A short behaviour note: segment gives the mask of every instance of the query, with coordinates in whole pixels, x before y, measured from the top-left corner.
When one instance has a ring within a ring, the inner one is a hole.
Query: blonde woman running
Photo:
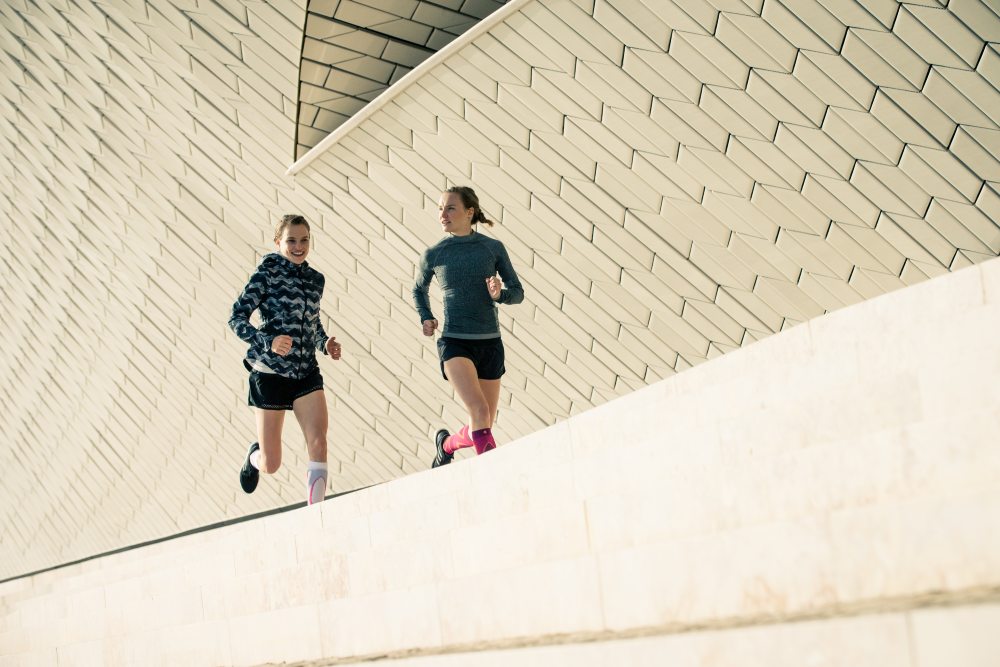
[[[286,411],[293,411],[305,438],[309,460],[306,479],[306,495],[309,505],[324,499],[327,485],[327,442],[328,412],[316,352],[320,351],[337,361],[341,356],[341,347],[334,337],[327,337],[320,321],[320,303],[325,283],[324,276],[306,263],[311,241],[309,223],[300,215],[284,215],[277,224],[274,235],[275,251],[264,256],[232,308],[229,325],[237,336],[249,344],[244,364],[250,372],[248,404],[255,409],[258,440],[250,445],[239,475],[241,487],[248,494],[256,490],[260,472],[274,474],[281,464],[281,435]],[[260,312],[261,324],[258,329],[250,323],[250,316],[256,310]]]

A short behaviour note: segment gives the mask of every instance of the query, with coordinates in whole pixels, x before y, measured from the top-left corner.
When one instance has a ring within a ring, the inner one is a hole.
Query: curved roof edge
[[[519,10],[533,0],[512,0],[424,61],[393,85],[389,87],[357,113],[337,128],[300,158],[287,168],[285,175],[294,175],[306,168],[316,159],[344,136],[363,122],[410,85],[423,76],[425,72],[448,58],[451,54],[467,45]]]

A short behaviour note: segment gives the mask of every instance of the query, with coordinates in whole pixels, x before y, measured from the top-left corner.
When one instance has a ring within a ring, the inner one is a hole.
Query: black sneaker
[[[247,453],[246,458],[240,472],[239,478],[241,487],[245,493],[249,494],[253,493],[257,486],[259,479],[259,470],[250,463],[250,457],[253,452],[260,449],[258,442],[253,442],[250,446]]]
[[[451,433],[445,429],[441,429],[437,431],[435,438],[436,450],[436,455],[432,463],[432,468],[446,465],[452,462],[454,454],[445,452],[444,447],[444,441]]]

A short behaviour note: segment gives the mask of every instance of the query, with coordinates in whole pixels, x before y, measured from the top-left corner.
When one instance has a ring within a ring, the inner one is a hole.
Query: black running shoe
[[[436,434],[435,438],[436,450],[436,455],[432,463],[432,468],[443,466],[452,462],[454,454],[445,452],[444,447],[445,440],[450,434],[448,430],[444,429],[440,429]]]
[[[258,442],[253,442],[250,446],[247,453],[246,458],[240,472],[239,478],[241,487],[245,493],[249,494],[253,493],[258,484],[259,478],[259,470],[250,463],[250,457],[253,452],[260,449]]]

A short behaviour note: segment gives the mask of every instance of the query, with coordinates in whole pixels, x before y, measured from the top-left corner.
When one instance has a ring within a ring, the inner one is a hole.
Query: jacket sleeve
[[[323,354],[327,354],[326,345],[330,337],[326,333],[320,320],[319,322],[318,320],[315,341],[315,349]]]
[[[240,339],[250,344],[256,343],[268,350],[273,337],[254,327],[250,321],[251,314],[259,307],[267,292],[267,273],[262,267],[258,267],[253,274],[232,307],[228,325]]]
[[[314,346],[317,351],[327,354],[326,345],[329,338],[322,324],[322,316],[320,311],[317,318],[314,342]],[[325,277],[320,274],[317,279],[318,285],[318,297],[317,302],[321,303],[322,298],[325,286]]]
[[[517,304],[522,302],[524,298],[524,290],[517,276],[505,247],[501,243],[496,260],[497,264],[496,268],[504,284],[504,287],[497,302],[505,304]]]
[[[434,274],[430,259],[430,248],[422,254],[418,272],[418,276],[412,290],[413,301],[421,322],[434,319],[433,313],[430,308],[429,295],[429,285]]]

